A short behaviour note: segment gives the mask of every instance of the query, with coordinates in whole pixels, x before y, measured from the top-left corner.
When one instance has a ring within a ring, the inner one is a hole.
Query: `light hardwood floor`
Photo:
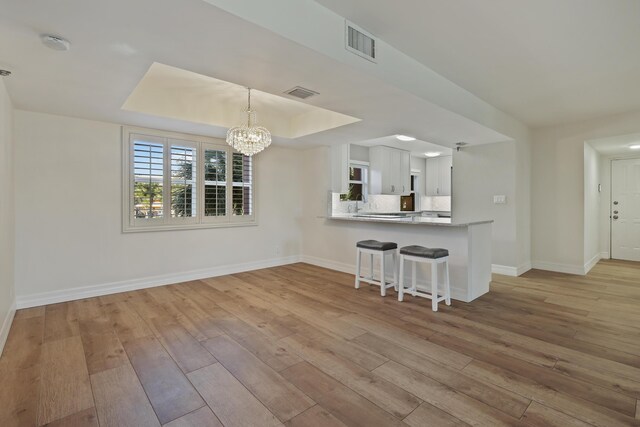
[[[18,311],[0,365],[0,425],[113,426],[392,426],[528,425],[539,426],[595,426],[640,425],[640,266],[636,263],[602,261],[585,278],[533,270],[518,279],[494,275],[490,293],[470,304],[456,303],[432,313],[429,300],[409,298],[399,304],[392,290],[382,299],[377,288],[353,289],[353,276],[305,264],[298,264]]]

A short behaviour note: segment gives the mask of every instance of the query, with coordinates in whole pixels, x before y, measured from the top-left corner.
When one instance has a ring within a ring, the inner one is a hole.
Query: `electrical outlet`
[[[276,256],[280,256],[281,254],[281,247],[279,246],[275,246],[274,251],[274,252]]]

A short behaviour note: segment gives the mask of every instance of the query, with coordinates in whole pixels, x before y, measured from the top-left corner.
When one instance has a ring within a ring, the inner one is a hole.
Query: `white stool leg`
[[[412,288],[411,288],[413,296],[415,296],[417,291],[417,287],[416,282],[417,284],[416,271],[416,267],[417,263],[416,261],[412,261]]]
[[[437,263],[432,261],[431,266],[431,281],[432,281],[431,285],[432,295],[431,294],[432,300],[432,311],[438,311],[438,290],[437,275],[438,277],[437,270]]]
[[[386,293],[386,289],[385,272],[385,259],[384,252],[380,252],[380,276],[381,292],[381,296],[385,297]]]
[[[374,276],[374,272],[373,274],[374,268],[374,257],[373,253],[370,253],[370,280],[373,280]]]
[[[359,289],[360,285],[361,269],[361,256],[362,254],[360,248],[357,248],[356,265],[356,269],[355,288]]]
[[[403,300],[404,286],[404,257],[401,253],[399,263],[399,272],[398,293],[398,301],[402,302]]]
[[[398,289],[398,253],[396,249],[392,254],[393,256],[393,260],[394,282],[395,284],[394,288],[397,293]]]
[[[444,261],[445,270],[444,274],[445,280],[445,299],[446,305],[451,306],[450,290],[449,273],[449,269],[448,260]]]

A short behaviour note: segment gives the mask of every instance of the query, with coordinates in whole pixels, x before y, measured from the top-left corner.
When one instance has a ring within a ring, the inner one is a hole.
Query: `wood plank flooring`
[[[0,426],[291,426],[590,426],[640,426],[640,265],[628,262],[602,261],[585,277],[533,270],[518,278],[494,275],[490,293],[469,304],[456,302],[434,314],[428,300],[408,298],[399,304],[393,291],[382,299],[377,288],[354,289],[352,276],[303,263],[18,311],[0,365]]]

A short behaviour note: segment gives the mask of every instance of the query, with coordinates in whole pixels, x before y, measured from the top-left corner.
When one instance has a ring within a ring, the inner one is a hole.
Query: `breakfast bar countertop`
[[[364,214],[335,214],[333,215],[320,217],[322,218],[340,220],[366,222],[392,223],[416,225],[444,226],[449,227],[465,227],[480,224],[493,223],[493,220],[486,220],[466,222],[452,222],[452,218],[437,218],[417,216],[403,216],[405,217],[386,215]]]

